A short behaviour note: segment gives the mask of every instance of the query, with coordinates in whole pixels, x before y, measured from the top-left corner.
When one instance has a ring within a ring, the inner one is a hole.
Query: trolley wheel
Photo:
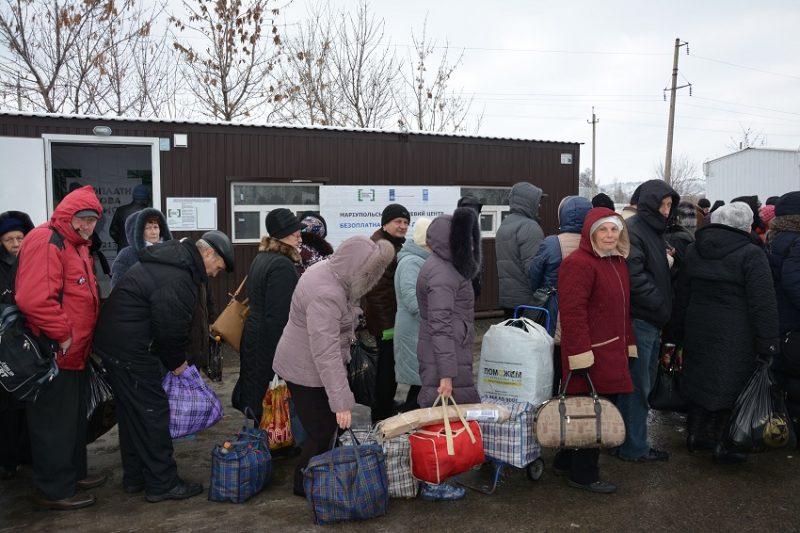
[[[533,481],[539,481],[544,473],[545,465],[543,459],[538,458],[527,466],[526,471],[528,478]]]

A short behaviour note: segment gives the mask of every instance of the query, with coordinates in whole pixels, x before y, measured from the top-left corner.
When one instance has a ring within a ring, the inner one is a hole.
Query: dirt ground
[[[478,531],[800,531],[800,457],[797,450],[781,450],[752,456],[746,464],[733,466],[714,466],[709,453],[689,454],[685,448],[684,420],[681,416],[658,414],[651,419],[655,445],[673,453],[668,463],[646,464],[625,463],[604,454],[601,458],[601,475],[619,485],[617,495],[595,495],[567,487],[564,479],[551,473],[553,450],[544,450],[545,473],[540,481],[530,481],[521,470],[512,469],[491,497],[470,490],[463,501],[442,503],[392,499],[386,516],[366,522],[329,526],[336,531]],[[291,493],[292,459],[274,461],[274,478],[264,491],[244,504],[209,502],[204,495],[180,502],[146,503],[143,494],[129,495],[122,491],[118,438],[116,428],[88,447],[90,471],[110,474],[108,484],[92,491],[99,503],[84,510],[66,512],[39,510],[31,502],[32,487],[30,467],[21,468],[15,480],[0,481],[0,532],[76,531],[91,532],[140,531],[158,532],[231,531],[316,531],[307,502]],[[234,353],[227,353],[222,383],[211,383],[226,407],[225,419],[193,440],[175,443],[175,455],[181,477],[208,485],[213,444],[223,442],[238,430],[244,418],[230,406],[230,395],[238,373],[238,360]],[[358,407],[355,426],[369,425],[369,409]],[[487,481],[491,471],[487,468],[469,474],[474,482]],[[493,320],[482,321],[479,330],[484,331]]]

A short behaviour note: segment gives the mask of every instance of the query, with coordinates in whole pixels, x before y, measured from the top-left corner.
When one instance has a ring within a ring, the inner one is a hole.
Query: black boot
[[[730,417],[730,410],[712,412],[712,434],[716,443],[713,454],[715,464],[739,464],[747,461],[747,454],[734,451],[728,447],[727,431]]]
[[[747,458],[747,454],[730,450],[726,447],[724,443],[721,442],[716,445],[713,452],[714,462],[717,464],[738,464],[746,462]]]
[[[713,449],[716,443],[710,436],[710,421],[709,412],[696,404],[691,404],[689,408],[687,419],[687,448],[690,453],[701,450],[709,450]]]

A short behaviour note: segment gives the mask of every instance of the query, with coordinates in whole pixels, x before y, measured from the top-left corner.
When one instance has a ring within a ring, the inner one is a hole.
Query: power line
[[[739,64],[727,61],[696,55],[692,55],[691,57],[702,60],[726,65],[737,68],[759,72],[777,76],[800,80],[800,76],[782,73]]]

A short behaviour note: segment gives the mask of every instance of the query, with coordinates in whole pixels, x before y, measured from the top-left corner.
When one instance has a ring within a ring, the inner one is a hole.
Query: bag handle
[[[450,424],[448,411],[447,407],[449,402],[454,408],[460,421],[470,437],[471,443],[475,443],[476,439],[472,430],[465,418],[461,410],[451,395],[449,398],[439,394],[432,407],[436,407],[441,402],[443,414],[443,421],[445,429],[445,433],[447,450],[448,455],[452,456],[455,455],[452,429]]]
[[[244,409],[245,423],[246,426],[249,420],[253,420],[253,429],[258,429],[259,425],[259,422],[250,406],[246,406]]]
[[[567,417],[566,408],[566,391],[574,371],[570,371],[559,392],[558,401],[559,399],[559,412],[561,420],[560,429],[560,444],[562,448],[566,445],[566,426],[564,421]],[[602,444],[602,404],[600,403],[598,395],[587,370],[584,376],[588,383],[590,388],[590,394],[594,402],[594,406],[596,425],[596,444]]]
[[[247,278],[247,274],[242,281],[239,286],[233,294],[228,294],[233,298],[237,298],[241,291],[245,285]]]

